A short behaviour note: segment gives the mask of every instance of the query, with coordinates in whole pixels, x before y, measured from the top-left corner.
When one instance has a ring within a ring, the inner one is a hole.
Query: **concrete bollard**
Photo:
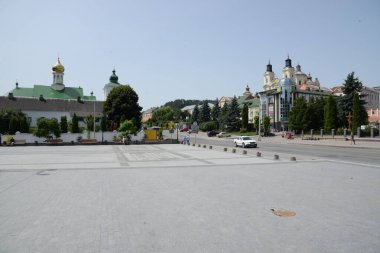
[[[257,152],[256,155],[257,157],[261,157],[261,152]]]
[[[209,145],[209,149],[212,149],[214,147],[210,146]]]
[[[247,151],[245,150],[243,150],[243,154],[246,155],[247,153]]]
[[[192,146],[195,146],[195,143],[193,143]]]
[[[275,154],[274,156],[274,160],[278,160],[279,159],[279,155]]]
[[[201,147],[201,144],[198,144],[198,147]]]
[[[232,153],[236,153],[236,149],[232,149]]]
[[[290,161],[296,161],[296,157],[290,157]]]
[[[203,144],[203,148],[206,148],[208,146],[204,145]]]

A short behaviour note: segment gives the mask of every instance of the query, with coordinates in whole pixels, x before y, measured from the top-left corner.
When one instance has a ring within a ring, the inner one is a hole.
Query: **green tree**
[[[90,132],[93,131],[94,131],[94,118],[91,114],[87,116],[84,119],[84,121],[86,125],[87,134],[87,138],[90,139]]]
[[[73,133],[79,133],[80,131],[79,126],[78,119],[75,113],[74,114],[72,118],[71,129],[72,134]]]
[[[330,130],[333,129],[337,129],[338,125],[337,124],[337,119],[338,115],[337,110],[337,105],[334,97],[333,96],[329,96],[327,99],[327,100],[324,111],[324,128],[326,132],[332,131]]]
[[[304,119],[304,115],[306,112],[307,104],[304,98],[299,98],[295,100],[293,107],[289,113],[289,128],[294,130],[299,131],[304,130],[305,124]]]
[[[220,120],[221,108],[219,107],[219,103],[217,98],[214,104],[214,106],[211,110],[211,118],[216,124],[216,128],[219,129],[220,127]]]
[[[60,128],[60,126],[57,119],[55,118],[51,118],[48,123],[49,127],[49,132],[55,135],[56,138],[59,138],[61,133]]]
[[[9,126],[9,134],[15,134],[19,129],[19,125],[20,125],[18,120],[19,119],[14,116],[12,116],[10,117]]]
[[[34,134],[38,137],[47,137],[51,134],[54,134],[56,138],[60,137],[60,127],[57,119],[55,118],[49,119],[42,117],[37,119],[37,128]]]
[[[326,101],[327,100],[322,97],[319,97],[316,101],[316,124],[318,126],[313,129],[319,129],[324,127],[324,109]]]
[[[260,119],[259,116],[255,116],[254,119],[254,125],[256,132],[257,135],[259,130],[259,126],[260,122],[259,124]]]
[[[26,116],[22,116],[20,119],[20,132],[23,133],[29,133],[29,124],[28,120]]]
[[[215,121],[210,121],[206,122],[202,122],[199,127],[200,130],[203,131],[209,131],[214,130],[216,129],[216,125]]]
[[[311,98],[308,104],[309,111],[311,112],[311,120],[308,125],[309,126],[308,130],[312,129],[317,130],[321,128],[322,127],[321,120],[321,116],[319,113],[319,105],[317,101],[314,97],[311,97]],[[323,115],[323,110],[322,112],[322,117]]]
[[[18,131],[21,131],[21,122],[26,115],[19,110],[9,109],[4,109],[0,111],[0,133],[5,134],[5,133],[9,133],[13,134]],[[28,125],[28,129],[29,127],[29,122],[27,121],[26,122]]]
[[[138,128],[135,126],[133,121],[131,120],[126,120],[122,122],[118,130],[120,132],[121,132],[124,137],[127,137],[128,140],[131,140],[131,135],[133,135],[137,133]]]
[[[2,111],[0,111],[0,134],[3,134],[5,132],[4,119],[5,121],[4,115]]]
[[[219,117],[222,130],[226,131],[228,128],[228,119],[229,109],[229,105],[226,103],[225,103],[221,110],[221,113]]]
[[[191,120],[191,114],[187,111],[181,111],[180,114],[180,118],[182,121],[186,121],[186,122],[190,120]]]
[[[355,93],[360,94],[363,88],[362,82],[356,77],[354,72],[351,72],[347,77],[343,85],[342,90],[344,94],[339,100],[339,105],[341,113],[340,118],[341,122],[344,122],[344,126],[348,126],[347,121],[347,117],[353,110],[353,99]],[[364,106],[366,102],[362,98],[366,95],[359,95],[359,101],[360,99],[359,107],[360,115],[359,124],[364,125],[368,123],[368,115]]]
[[[271,121],[270,117],[266,115],[263,120],[263,124],[264,134],[266,136],[268,136],[270,132],[270,121]]]
[[[67,133],[68,129],[68,125],[67,118],[66,116],[61,116],[60,123],[60,128],[62,133]]]
[[[137,128],[141,128],[141,112],[142,108],[138,102],[139,98],[137,94],[130,85],[121,85],[112,89],[107,98],[104,104],[103,110],[104,114],[108,115],[108,120],[112,121],[114,126],[118,126],[125,120],[132,120],[134,124]]]
[[[84,121],[86,125],[86,130],[89,131],[94,131],[94,119],[93,115],[89,115],[85,117]]]
[[[180,109],[176,108],[172,108],[173,114],[173,116],[171,120],[170,121],[176,120],[181,121],[181,120],[185,121],[186,119],[187,112],[182,112]]]
[[[231,100],[231,104],[229,106],[228,116],[229,128],[228,126],[229,131],[238,131],[240,130],[241,122],[240,116],[241,114],[236,96],[233,96],[235,97]]]
[[[48,136],[50,132],[49,121],[47,118],[42,117],[37,119],[37,129],[35,131],[34,135],[38,137],[46,137]]]
[[[360,125],[360,101],[359,96],[355,91],[354,93],[353,99],[352,116],[352,127],[351,131],[353,132],[357,131],[356,130]]]
[[[102,132],[108,131],[107,130],[107,120],[106,115],[103,114],[102,119],[101,117],[101,121],[100,128]]]
[[[303,124],[303,129],[306,130],[314,129],[319,129],[320,127],[319,122],[319,118],[317,114],[317,105],[313,96],[310,100],[307,104],[305,112],[303,115],[303,119],[302,119],[304,126]]]
[[[210,121],[211,117],[211,111],[207,100],[204,100],[202,105],[201,107],[200,114],[199,119],[200,117],[200,122],[206,122]]]
[[[244,103],[241,115],[242,119],[242,125],[241,130],[242,132],[246,132],[248,127],[248,106],[249,105],[245,104]]]
[[[196,123],[200,123],[200,113],[198,105],[195,105],[194,109],[192,113],[191,121],[193,121],[190,123],[198,122]]]
[[[167,106],[156,109],[156,110],[153,111],[152,116],[152,120],[153,124],[158,125],[162,127],[168,123],[166,122],[172,121],[174,116],[174,112],[172,108]]]

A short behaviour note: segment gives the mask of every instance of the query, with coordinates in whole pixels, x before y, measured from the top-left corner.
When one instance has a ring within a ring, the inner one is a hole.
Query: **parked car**
[[[180,128],[180,132],[188,132],[190,130],[186,127],[181,129]]]
[[[241,146],[242,148],[251,147],[255,148],[257,147],[257,143],[252,137],[248,136],[236,136],[238,137],[234,138],[234,143],[236,147]]]
[[[282,138],[291,139],[293,138],[292,133],[288,131],[284,132],[281,134]]]
[[[221,133],[217,134],[218,139],[219,138],[230,137],[231,135],[225,132],[219,132]]]
[[[212,131],[207,132],[207,136],[210,137],[216,136],[219,132],[215,130],[210,130]]]

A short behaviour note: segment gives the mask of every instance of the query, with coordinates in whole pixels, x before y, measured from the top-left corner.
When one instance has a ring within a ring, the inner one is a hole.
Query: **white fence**
[[[63,133],[59,139],[62,139],[63,142],[77,142],[79,136],[83,139],[88,139],[88,137],[91,139],[95,139],[99,142],[105,141],[110,142],[114,141],[115,138],[119,138],[119,133],[116,131],[112,132],[95,132],[95,136],[94,137],[94,132],[86,133],[88,132],[78,133]],[[18,132],[12,137],[16,140],[25,140],[27,144],[28,143],[34,143],[37,141],[38,143],[42,143],[47,139],[45,138],[41,138],[37,137],[32,134],[28,133],[20,133]],[[142,141],[144,138],[144,131],[141,131],[131,138],[132,141]],[[6,136],[2,135],[3,139]]]

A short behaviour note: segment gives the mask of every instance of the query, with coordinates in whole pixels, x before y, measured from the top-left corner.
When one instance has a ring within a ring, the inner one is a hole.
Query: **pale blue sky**
[[[321,0],[315,1],[280,1],[208,0],[178,1],[141,0],[137,1],[95,0],[36,1],[0,0],[0,94],[5,94],[14,87],[17,79],[21,87],[31,87],[35,84],[51,85],[52,81],[51,67],[59,54],[65,69],[64,83],[68,86],[82,86],[86,95],[93,91],[97,98],[103,100],[103,88],[115,68],[120,82],[130,84],[138,94],[140,105],[147,109],[178,98],[193,99],[212,99],[223,96],[241,95],[248,83],[254,93],[262,90],[264,72],[270,58],[274,71],[280,78],[288,53],[294,65],[300,64],[304,72],[318,78],[323,87],[332,87],[342,83],[349,72],[354,71],[366,86],[380,86],[380,0],[342,1]]]

